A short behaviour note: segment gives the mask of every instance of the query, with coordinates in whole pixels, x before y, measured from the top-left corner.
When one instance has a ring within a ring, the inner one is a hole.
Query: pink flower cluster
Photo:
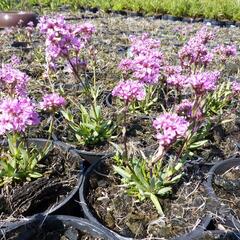
[[[1,89],[6,93],[12,96],[26,96],[27,94],[27,84],[29,80],[29,77],[24,73],[17,69],[13,68],[12,64],[4,64],[0,70],[0,79]]]
[[[188,67],[193,64],[203,66],[201,65],[205,66],[212,62],[213,58],[213,53],[209,52],[206,46],[207,42],[211,39],[213,38],[213,36],[211,32],[207,31],[207,28],[203,28],[197,32],[195,36],[188,41],[180,50],[178,54],[181,62],[182,67]]]
[[[171,76],[166,79],[168,80],[166,80],[169,85],[172,86],[177,87],[175,88],[179,90],[184,88],[188,85],[187,78],[186,76],[179,74],[174,74],[176,75],[171,75]]]
[[[131,35],[129,38],[131,43],[131,47],[130,50],[131,54],[132,54],[136,56],[141,55],[148,55],[152,50],[156,50],[160,48],[160,42],[161,41],[150,38],[148,33],[144,33],[139,37]]]
[[[122,99],[127,103],[128,103],[135,100],[140,100],[138,101],[144,100],[146,94],[144,86],[144,84],[137,81],[129,80],[125,80],[127,81],[123,81],[119,82],[117,86],[116,85],[112,92],[112,96],[116,96]]]
[[[233,81],[231,85],[231,88],[234,95],[236,95],[240,94],[240,82],[234,81]]]
[[[184,137],[185,137],[187,131],[190,124],[189,123],[185,118],[174,113],[164,113],[166,114],[162,114],[156,118],[153,122],[153,127],[157,130],[157,134],[156,137],[158,140],[160,145],[164,147],[167,147],[173,143],[178,139]]]
[[[174,75],[180,75],[182,72],[182,67],[180,66],[174,66],[168,65],[163,67],[164,75],[167,77]]]
[[[201,110],[199,106],[196,110],[195,108],[195,112],[193,112],[193,108],[194,102],[187,99],[184,99],[180,104],[176,106],[176,111],[178,115],[186,117],[186,118],[191,120],[194,119],[200,120],[203,116],[202,109]]]
[[[230,45],[226,46],[221,45],[217,46],[214,50],[214,52],[218,54],[221,57],[219,58],[223,61],[226,61],[226,59],[232,56],[233,57],[237,55],[237,49],[235,45]]]
[[[216,88],[217,82],[220,76],[220,72],[219,71],[216,71],[212,72],[205,72],[192,75],[187,79],[188,82],[192,87],[195,90],[196,94],[201,95],[205,94],[206,92],[210,92],[215,90]]]
[[[0,131],[0,135],[7,134],[5,133],[12,132],[23,132],[25,131],[27,127],[37,125],[41,122],[40,121],[38,115],[34,106],[29,98],[17,98],[11,99],[6,98],[0,102],[0,124],[1,126]]]
[[[132,73],[134,78],[139,81],[143,83],[149,84],[153,84],[157,83],[160,73],[160,69],[162,65],[163,61],[163,55],[158,49],[160,45],[159,41],[149,38],[148,34],[144,34],[140,37],[130,36],[130,40],[132,43],[130,50],[130,58],[123,59],[119,64],[119,68],[123,71]]]
[[[51,112],[51,111],[55,112],[58,109],[66,105],[66,100],[62,97],[57,94],[57,93],[53,93],[51,94],[47,94],[43,96],[42,101],[38,104],[40,105],[40,109]]]
[[[186,118],[190,118],[192,115],[193,102],[189,101],[191,100],[185,99],[180,103],[180,104],[176,106],[176,111],[178,115],[188,117]]]
[[[90,39],[95,30],[94,26],[90,23],[86,23],[81,25],[73,25],[66,23],[63,17],[59,16],[55,18],[49,18],[45,16],[40,19],[39,27],[41,33],[45,34],[46,38],[46,52],[47,58],[50,63],[53,67],[52,61],[53,63],[58,57],[66,58],[70,57],[72,52],[78,53],[84,48],[86,44]]]

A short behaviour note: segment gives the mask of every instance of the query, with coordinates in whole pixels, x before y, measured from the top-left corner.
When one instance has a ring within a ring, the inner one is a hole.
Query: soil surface
[[[151,201],[147,200],[140,202],[135,198],[127,195],[118,175],[114,175],[111,165],[113,162],[109,159],[94,172],[90,176],[89,182],[90,182],[87,198],[90,208],[92,208],[98,219],[106,226],[122,235],[137,238],[156,237],[166,239],[184,234],[194,229],[206,213],[205,205],[206,203],[206,194],[201,183],[201,178],[203,174],[197,168],[191,175],[190,171],[185,182],[180,183],[174,190],[174,194],[164,199],[160,199],[165,215],[165,217],[159,217]]]
[[[16,182],[3,186],[0,190],[0,220],[14,220],[15,218],[19,218],[23,216],[28,216],[48,210],[54,207],[54,205],[62,201],[73,189],[77,184],[80,167],[80,161],[77,157],[63,151],[56,147],[48,153],[47,157],[38,163],[44,166],[38,170],[43,176],[35,180],[22,182]]]

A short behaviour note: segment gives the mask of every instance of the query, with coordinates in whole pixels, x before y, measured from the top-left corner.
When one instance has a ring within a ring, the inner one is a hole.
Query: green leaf
[[[37,172],[32,172],[34,173],[29,173],[29,176],[32,178],[38,178],[42,177],[42,174],[41,174]]]
[[[174,168],[177,172],[178,171],[183,167],[183,164],[180,162],[178,163],[177,164]]]
[[[162,196],[172,191],[172,188],[170,187],[165,187],[161,189],[157,192],[158,195],[162,195]]]
[[[139,166],[137,165],[134,166],[134,171],[136,176],[144,187],[148,189],[149,188],[149,184],[148,183],[145,179],[143,175]]]
[[[202,141],[198,141],[193,143],[189,146],[189,149],[193,149],[198,148],[204,145],[209,141],[207,140],[200,140]]]
[[[182,173],[172,178],[171,181],[172,183],[176,182],[180,180],[183,174]]]
[[[114,165],[113,167],[116,172],[124,178],[130,179],[131,177],[131,176],[127,171],[122,169],[122,168],[119,167]]]
[[[161,206],[158,200],[158,199],[154,194],[150,193],[150,198],[157,210],[160,216],[164,216],[164,214]]]

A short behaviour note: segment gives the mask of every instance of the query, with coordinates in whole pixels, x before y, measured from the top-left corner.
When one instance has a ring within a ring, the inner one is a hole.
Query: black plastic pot
[[[230,27],[235,26],[235,22],[233,21],[228,20],[224,20],[222,21],[225,27]]]
[[[94,212],[88,204],[86,195],[87,196],[89,189],[89,178],[92,173],[99,165],[104,159],[102,159],[97,162],[89,167],[85,173],[83,175],[82,182],[80,187],[79,192],[80,203],[83,210],[84,215],[90,222],[98,224],[102,226],[102,228],[107,229],[105,230],[111,231],[112,234],[119,239],[125,240],[129,240],[133,238],[124,237],[113,231],[104,226],[98,219],[95,215]],[[207,228],[212,219],[210,215],[205,217],[204,217],[198,226],[193,230],[189,233],[179,237],[176,237],[169,240],[190,240],[199,239]]]
[[[74,148],[62,142],[58,141],[54,141],[38,138],[32,138],[28,139],[28,144],[34,143],[39,149],[43,148],[48,144],[52,144],[53,148],[56,147],[60,149],[64,152],[69,154],[75,161],[76,158],[76,161],[80,161],[80,167],[79,171],[78,180],[74,188],[60,201],[51,206],[49,206],[47,210],[46,210],[42,213],[41,214],[45,216],[51,214],[70,214],[78,216],[80,216],[81,212],[81,209],[79,208],[79,204],[77,204],[78,198],[78,193],[80,185],[82,181],[82,174],[84,171],[84,167],[83,162],[79,155]],[[9,225],[14,225],[14,223],[10,223],[6,221],[7,222],[0,222],[0,230],[5,227]],[[6,147],[6,143],[2,141],[1,145],[5,145]],[[31,216],[27,216],[26,219],[32,218],[31,217]]]
[[[5,239],[9,239],[13,235],[15,240],[33,240],[38,234],[38,237],[42,235],[39,235],[43,232],[48,234],[48,239],[51,239],[51,232],[54,239],[61,239],[57,237],[54,231],[60,231],[66,238],[71,240],[75,240],[79,239],[78,236],[78,231],[89,235],[95,238],[102,238],[108,240],[118,240],[112,233],[107,230],[102,228],[100,225],[93,223],[89,222],[88,220],[71,216],[63,215],[55,215],[47,216],[41,215],[37,215],[27,221],[23,221],[11,226],[3,231],[0,232],[0,236]],[[14,235],[17,233],[19,235]]]
[[[226,160],[216,163],[210,170],[208,174],[206,186],[207,191],[209,196],[214,203],[218,206],[219,212],[219,213],[225,220],[224,224],[232,228],[240,229],[240,221],[233,214],[233,212],[227,205],[223,204],[217,196],[213,188],[213,184],[214,176],[216,175],[220,175],[227,171],[233,167],[238,166],[240,166],[240,158],[233,158]]]
[[[93,164],[104,158],[114,156],[115,152],[114,151],[110,152],[103,152],[97,153],[92,151],[88,151],[77,149],[76,150],[76,151],[82,158],[88,162],[88,163]]]

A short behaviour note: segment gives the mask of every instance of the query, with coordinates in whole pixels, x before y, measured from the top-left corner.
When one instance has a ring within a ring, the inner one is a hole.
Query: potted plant
[[[2,140],[1,145],[0,178],[2,210],[1,211],[1,219],[7,224],[8,221],[30,216],[40,212],[47,214],[58,211],[75,196],[80,184],[81,160],[78,154],[63,143],[51,140],[53,128],[51,123],[49,129],[49,139],[41,139],[29,138],[29,133],[33,133],[36,128],[40,123],[39,111],[44,110],[49,112],[53,115],[61,107],[65,104],[65,99],[56,94],[43,96],[43,101],[37,104],[28,96],[27,85],[29,78],[26,74],[17,69],[15,65],[10,63],[3,65],[0,71],[1,87],[0,113],[1,131]]]

